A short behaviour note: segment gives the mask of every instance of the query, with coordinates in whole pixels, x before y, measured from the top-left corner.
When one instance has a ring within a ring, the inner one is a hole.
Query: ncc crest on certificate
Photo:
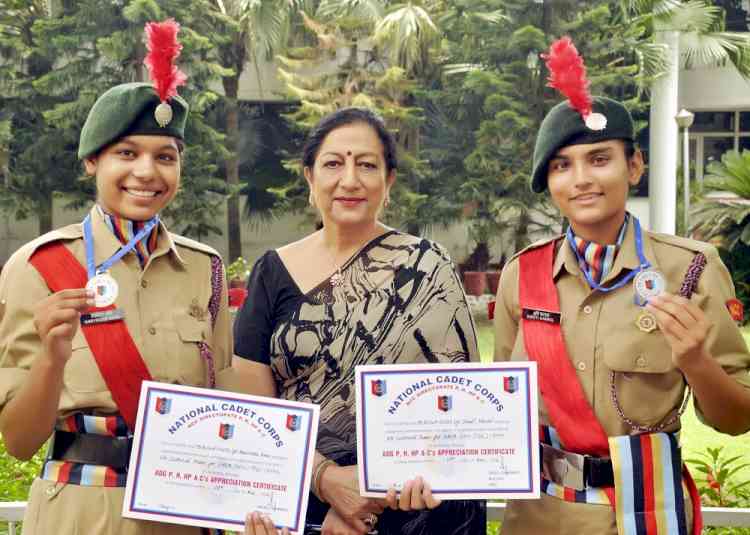
[[[356,367],[357,425],[360,495],[381,498],[391,486],[398,488],[406,480],[419,475],[429,482],[435,495],[443,499],[538,498],[540,493],[537,381],[535,362],[507,362],[482,365],[477,363],[361,366]]]
[[[280,527],[287,527],[293,534],[303,532],[320,408],[311,404],[154,382],[143,382],[122,516],[147,520],[229,530],[243,530],[246,513],[253,511],[265,513]]]

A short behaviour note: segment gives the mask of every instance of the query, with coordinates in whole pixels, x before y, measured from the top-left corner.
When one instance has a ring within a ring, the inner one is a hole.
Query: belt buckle
[[[581,491],[586,489],[584,474],[585,456],[578,454],[558,449],[543,443],[541,444],[542,454],[542,474],[548,480],[561,485]]]

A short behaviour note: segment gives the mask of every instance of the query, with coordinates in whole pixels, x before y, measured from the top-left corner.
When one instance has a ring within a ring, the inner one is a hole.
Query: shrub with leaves
[[[703,504],[708,506],[723,507],[747,507],[750,502],[750,479],[742,479],[737,476],[741,471],[750,466],[743,455],[729,456],[723,455],[723,447],[719,446],[715,448],[709,447],[696,458],[686,460],[701,474],[696,480]]]
[[[26,501],[31,484],[36,476],[39,475],[43,461],[46,448],[41,448],[39,452],[29,461],[20,461],[7,453],[4,443],[0,439],[0,502],[15,501]]]
[[[227,280],[230,281],[237,279],[241,280],[245,280],[249,276],[251,267],[248,261],[242,257],[237,257],[232,263],[228,265],[226,269],[227,273]]]
[[[695,205],[691,215],[692,225],[691,231],[700,239],[710,241],[718,246],[724,261],[732,275],[738,297],[743,303],[746,310],[750,307],[750,287],[747,282],[750,266],[747,255],[750,250],[750,149],[741,152],[729,151],[722,155],[721,162],[712,162],[707,169],[709,174],[706,178],[705,189],[711,192]]]

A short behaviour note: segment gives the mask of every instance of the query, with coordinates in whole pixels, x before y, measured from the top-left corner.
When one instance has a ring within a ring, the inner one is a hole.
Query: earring
[[[387,195],[384,201],[384,208],[388,207],[388,206],[390,203],[390,197],[388,196]]]
[[[312,192],[310,192],[308,201],[310,206],[314,208],[315,206],[315,202]]]

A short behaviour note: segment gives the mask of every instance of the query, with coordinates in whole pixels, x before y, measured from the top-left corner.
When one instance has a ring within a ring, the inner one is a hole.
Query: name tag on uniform
[[[542,310],[523,308],[522,311],[522,315],[524,319],[535,321],[540,321],[553,324],[560,324],[561,318],[561,314],[559,313]]]
[[[111,310],[99,311],[81,315],[80,319],[81,325],[90,325],[115,321],[118,321],[124,319],[124,311],[121,309],[113,309]]]

